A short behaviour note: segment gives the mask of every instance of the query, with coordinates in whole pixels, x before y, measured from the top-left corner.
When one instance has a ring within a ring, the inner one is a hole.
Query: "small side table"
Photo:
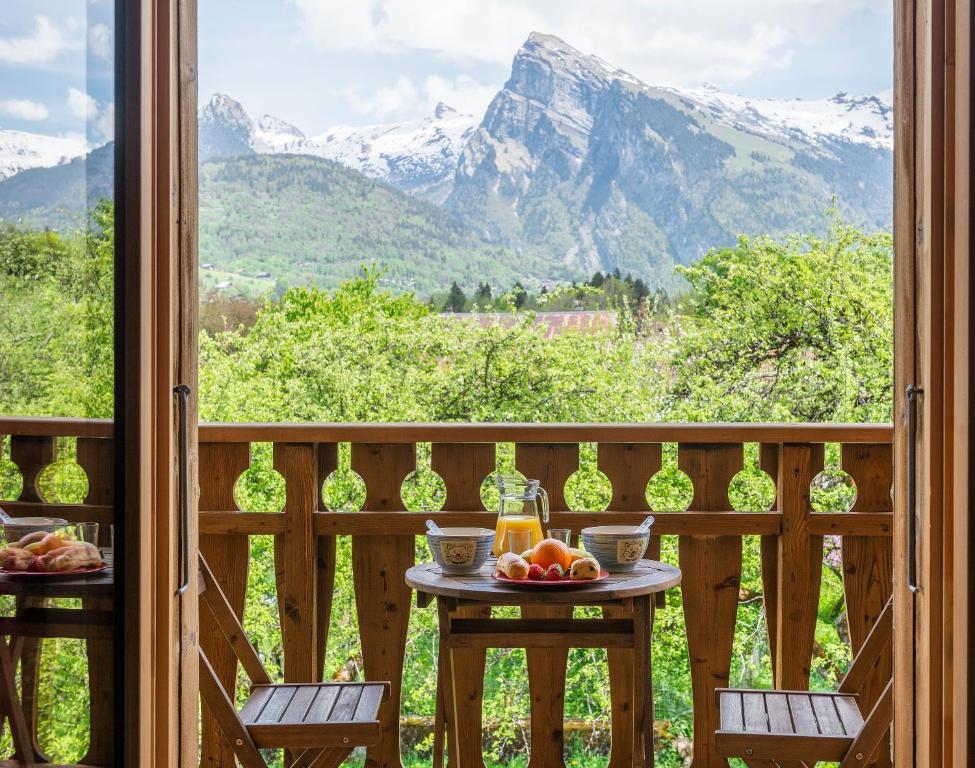
[[[482,681],[461,680],[454,672],[458,655],[488,648],[524,647],[529,653],[529,663],[551,664],[553,675],[557,653],[569,648],[608,648],[611,678],[628,681],[632,688],[628,706],[614,713],[612,754],[609,768],[629,768],[653,765],[653,714],[650,660],[652,595],[680,584],[681,573],[678,567],[643,559],[632,572],[613,574],[599,582],[571,588],[538,588],[508,585],[491,578],[496,564],[492,559],[476,575],[445,576],[437,564],[416,565],[406,572],[406,583],[417,592],[417,605],[424,607],[437,598],[440,628],[440,665],[434,765],[442,764],[443,715],[449,732],[450,768],[481,768],[481,734],[472,732],[471,723],[480,721],[479,713],[470,712],[471,705],[479,705]],[[532,734],[552,734],[552,738],[533,739],[530,768],[560,768],[565,765],[562,753],[562,711],[532,706]],[[523,617],[516,619],[490,619],[489,609],[496,606],[520,606]],[[603,619],[578,619],[570,617],[573,606],[603,607]]]

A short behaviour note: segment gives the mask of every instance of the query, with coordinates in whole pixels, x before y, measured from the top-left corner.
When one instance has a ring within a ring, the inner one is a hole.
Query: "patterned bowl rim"
[[[622,536],[635,537],[633,536],[649,537],[651,530],[643,531],[639,531],[637,526],[609,525],[604,526],[597,526],[586,528],[582,530],[582,535],[596,538],[603,537],[609,538]]]
[[[440,529],[445,532],[440,534],[428,531],[426,536],[437,539],[473,539],[484,540],[495,537],[495,531],[484,528],[449,527]],[[462,534],[458,531],[464,531]]]

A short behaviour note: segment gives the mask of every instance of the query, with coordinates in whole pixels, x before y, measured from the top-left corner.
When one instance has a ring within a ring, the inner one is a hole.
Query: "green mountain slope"
[[[268,155],[215,160],[202,164],[200,175],[200,260],[217,272],[232,272],[250,278],[265,272],[280,285],[316,284],[329,288],[355,274],[363,264],[380,264],[387,269],[384,282],[392,287],[427,295],[453,280],[467,287],[482,281],[505,287],[534,270],[513,251],[478,240],[468,228],[447,212],[330,161],[317,158]],[[534,273],[543,274],[540,263]]]

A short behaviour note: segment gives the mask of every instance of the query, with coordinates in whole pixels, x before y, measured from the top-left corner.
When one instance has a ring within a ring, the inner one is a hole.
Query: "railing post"
[[[379,681],[387,680],[391,682],[390,698],[380,710],[382,733],[380,744],[367,750],[367,764],[381,768],[401,768],[399,720],[403,669],[412,591],[405,583],[404,573],[415,563],[415,537],[411,535],[352,536],[353,577],[365,675],[368,680]],[[378,444],[352,443],[352,467],[364,480],[367,490],[364,511],[404,511],[400,492],[404,479],[416,468],[416,446],[412,443]]]
[[[529,768],[564,768],[563,741],[563,726],[567,649],[530,649],[526,652],[527,658],[532,718],[530,757]],[[528,478],[539,479],[549,495],[550,505],[553,511],[567,510],[564,494],[565,482],[578,469],[579,449],[578,443],[562,444],[536,444],[516,443],[516,468]],[[545,608],[523,607],[520,614],[526,618],[570,618],[573,608]]]
[[[728,685],[740,587],[742,543],[741,536],[688,535],[679,537],[679,560],[683,575],[682,586],[683,604],[691,671],[694,717],[694,747],[693,768],[711,768],[727,764],[715,751],[713,735],[719,724],[714,689]],[[743,467],[743,448],[742,444],[712,445],[678,444],[678,467],[692,479],[694,494],[690,509],[699,512],[728,512],[731,508],[728,493],[729,482]]]
[[[765,610],[766,628],[769,644],[773,680],[777,680],[777,655],[778,577],[778,557],[779,535],[767,535],[760,538],[761,573],[763,588],[763,602]],[[760,468],[769,475],[776,489],[776,496],[771,509],[778,510],[778,486],[780,445],[772,443],[760,444]]]
[[[315,665],[315,680],[323,680],[325,656],[331,618],[337,562],[336,557],[336,535],[323,535],[316,538],[316,552],[317,556],[315,573],[317,642]],[[322,496],[323,483],[328,476],[338,468],[338,443],[322,443],[315,446],[317,473],[315,481],[315,510],[326,510],[326,505]]]
[[[107,765],[111,763],[114,746],[112,734],[114,684],[113,639],[91,638],[86,641],[89,669],[98,668],[99,674],[89,674],[90,716],[90,737],[88,751],[81,762],[93,765]],[[88,492],[84,503],[111,506],[114,502],[114,440],[106,438],[77,438],[77,461],[88,477]],[[82,602],[85,609],[112,610],[112,601],[101,598],[87,598]],[[108,525],[101,525],[99,532],[100,545],[107,546],[110,542]]]
[[[201,479],[199,511],[229,511],[238,509],[234,496],[234,487],[237,480],[250,464],[250,445],[246,443],[199,443],[199,475]],[[220,533],[200,535],[200,549],[238,617],[242,617],[245,603],[249,560],[249,539],[247,534]],[[200,610],[200,644],[225,690],[234,691],[236,682],[237,659],[207,610]],[[202,709],[201,766],[208,768],[235,768],[236,763],[232,745],[205,704]]]
[[[486,649],[456,648],[450,654],[441,645],[438,660],[438,695],[435,727],[441,731],[435,734],[435,744],[442,744],[442,730],[452,733],[451,722],[456,716],[461,744],[449,744],[449,766],[457,765],[458,750],[474,755],[476,764],[483,765],[482,733],[483,725],[483,695],[486,654]],[[451,511],[477,511],[483,508],[480,496],[481,483],[495,468],[496,445],[492,443],[478,444],[433,443],[431,449],[431,468],[444,479],[446,494],[444,509]],[[459,607],[456,612],[457,618],[490,618],[491,608]],[[448,685],[452,678],[457,693],[456,700],[448,703]]]
[[[658,443],[631,444],[603,443],[598,445],[597,468],[605,474],[612,484],[612,497],[609,507],[610,512],[649,512],[650,508],[646,495],[647,483],[662,466],[662,446]],[[632,725],[634,707],[632,682],[635,674],[633,654],[627,650],[607,649],[611,702],[611,752],[608,764],[609,768],[630,768],[634,763],[632,741],[626,738]],[[658,559],[660,554],[660,536],[652,536],[646,558]],[[645,705],[649,711],[648,726],[653,730],[653,704],[652,690],[646,692]],[[620,608],[603,608],[605,618],[622,618],[625,614]],[[644,742],[652,747],[652,734],[645,734]],[[649,621],[652,630],[653,610],[651,606]],[[637,755],[637,765],[639,761],[644,755]]]
[[[57,443],[55,437],[42,437],[14,435],[10,437],[10,458],[22,475],[23,483],[19,500],[26,502],[43,502],[38,483],[39,477],[44,468],[56,461],[57,451]]]
[[[810,497],[812,480],[824,467],[824,449],[822,444],[782,444],[779,450],[777,496],[782,519],[782,529],[778,547],[777,580],[775,687],[781,689],[804,689],[808,687],[822,574],[823,536],[809,534],[808,525],[811,510]]]
[[[841,545],[844,587],[852,654],[857,653],[880,614],[892,592],[893,555],[891,538],[878,536],[843,536]],[[843,444],[840,464],[855,482],[857,493],[852,512],[873,513],[892,513],[893,458],[891,444]],[[890,677],[892,658],[888,648],[866,682],[861,693],[861,706],[866,712],[876,703]],[[880,767],[891,766],[889,740],[884,738],[873,765]]]
[[[273,447],[273,466],[285,480],[284,532],[276,536],[274,549],[279,610],[283,645],[285,682],[307,682],[317,679],[318,633],[315,584],[317,555],[313,525],[313,517],[319,493],[315,446],[309,443],[275,443]]]

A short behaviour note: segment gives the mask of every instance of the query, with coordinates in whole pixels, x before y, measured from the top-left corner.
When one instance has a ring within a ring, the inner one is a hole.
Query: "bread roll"
[[[529,569],[528,563],[518,555],[511,553],[504,553],[499,557],[496,568],[496,572],[504,575],[509,578],[519,580],[527,578]]]
[[[38,570],[47,571],[65,571],[98,566],[102,564],[101,554],[95,545],[85,542],[76,542],[70,545],[56,549],[42,556],[36,557],[35,566]]]
[[[570,579],[575,580],[591,580],[597,578],[600,574],[600,565],[594,558],[586,557],[575,561],[572,565],[570,571]]]

